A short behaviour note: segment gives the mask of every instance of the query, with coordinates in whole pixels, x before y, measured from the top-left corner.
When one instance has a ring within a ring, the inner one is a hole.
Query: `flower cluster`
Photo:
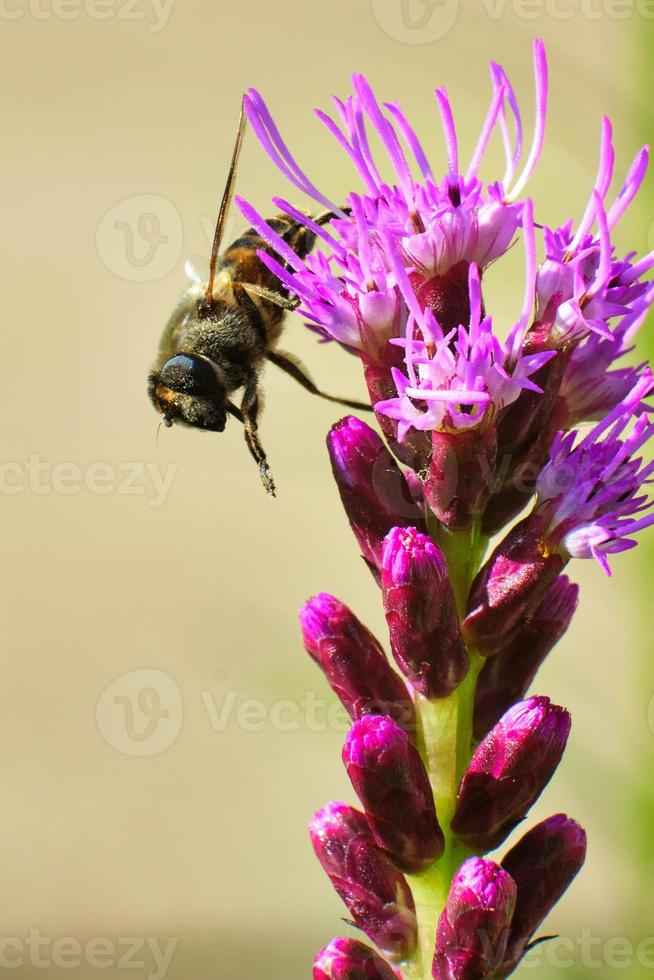
[[[635,545],[634,535],[654,522],[649,486],[654,468],[640,453],[654,432],[647,400],[654,390],[651,368],[626,361],[654,295],[648,274],[654,257],[618,256],[610,236],[643,182],[648,150],[639,151],[618,193],[611,196],[614,161],[611,125],[603,119],[598,174],[580,221],[549,229],[524,191],[543,147],[548,87],[544,46],[534,42],[535,125],[527,151],[516,93],[502,67],[491,62],[491,102],[469,164],[463,168],[451,106],[445,88],[436,91],[447,156],[446,175],[436,178],[412,125],[397,103],[380,104],[363,76],[355,75],[351,97],[335,101],[338,119],[317,113],[357,170],[363,188],[339,205],[315,187],[291,154],[260,94],[249,91],[245,111],[261,143],[288,181],[328,211],[314,219],[278,197],[276,207],[315,235],[321,249],[301,258],[245,200],[239,208],[274,251],[259,256],[297,301],[310,327],[359,357],[383,440],[364,422],[349,416],[333,426],[326,442],[341,500],[364,560],[379,587],[393,666],[382,645],[340,599],[322,593],[307,602],[300,613],[304,644],[353,719],[342,756],[360,807],[330,802],[311,822],[315,852],[352,918],[378,950],[350,938],[336,939],[320,952],[313,967],[315,980],[478,980],[507,976],[518,966],[542,922],[584,863],[586,835],[576,822],[560,813],[531,828],[501,856],[485,856],[505,843],[542,793],[561,760],[570,730],[570,715],[546,697],[527,695],[539,667],[567,630],[578,603],[578,589],[564,573],[573,559],[593,557],[608,572],[608,558]],[[521,240],[526,274],[514,321],[497,333],[483,296],[485,271]],[[502,140],[507,164],[502,179],[487,185],[479,173],[493,134]],[[369,141],[374,131],[388,159],[377,160]],[[501,535],[486,558],[490,537]],[[528,514],[505,530],[531,504]]]

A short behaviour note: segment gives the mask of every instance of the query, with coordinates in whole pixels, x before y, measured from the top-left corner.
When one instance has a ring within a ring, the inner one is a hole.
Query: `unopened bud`
[[[432,973],[434,980],[484,980],[495,976],[497,968],[503,961],[509,935],[509,930],[516,900],[516,887],[510,875],[494,862],[474,857],[464,862],[453,878],[445,908],[438,922],[435,954]]]
[[[474,732],[476,739],[480,739],[491,729],[510,706],[524,697],[542,663],[567,630],[578,604],[579,588],[564,575],[558,578],[550,588],[533,615],[518,631],[501,652],[492,657],[488,658],[479,676],[475,697]]]
[[[315,852],[338,894],[347,907],[356,926],[362,930],[389,959],[397,962],[410,958],[415,951],[417,943],[417,925],[413,897],[405,878],[373,840],[366,816],[353,808],[341,803],[333,802],[317,813],[310,826],[310,835]]]
[[[343,750],[343,760],[353,786],[363,806],[375,842],[388,853],[398,868],[407,873],[417,873],[427,868],[444,852],[444,839],[436,815],[433,794],[425,768],[420,756],[404,731],[392,719],[368,714],[352,726]]]
[[[515,526],[499,544],[481,570],[472,584],[467,612],[462,628],[466,640],[477,647],[484,656],[492,655],[502,649],[517,629],[526,623],[567,563],[566,559],[556,552],[550,552],[543,542],[544,523],[540,515],[534,513]]]
[[[438,546],[427,536],[412,528],[393,528],[385,539],[382,557],[382,589],[384,609],[389,629],[392,651],[399,667],[415,689],[427,698],[442,698],[452,693],[465,677],[469,666],[468,656],[462,638],[456,606],[445,560]]]
[[[455,812],[451,826],[454,833],[473,850],[483,853],[493,849],[503,842],[515,826],[524,818],[551,778],[562,757],[570,730],[570,714],[563,708],[553,705],[547,697],[531,697],[511,707],[478,746],[460,783]]]
[[[314,960],[313,973],[313,980],[397,980],[396,975],[389,965],[374,951],[359,941],[346,938],[337,938],[322,950]]]
[[[580,825],[563,814],[558,814],[547,819],[528,832],[508,853],[502,862],[502,867],[512,875],[517,887],[517,898],[504,965],[497,975],[503,978],[513,971],[524,954],[535,931],[564,893],[583,865],[586,853],[586,834]]]
[[[329,433],[327,441],[333,472],[345,511],[364,558],[374,574],[378,575],[383,539],[392,527],[408,525],[424,526],[423,518],[400,469],[380,437],[366,424],[351,415],[336,424]]]
[[[338,696],[352,719],[357,720],[365,714],[384,714],[393,718],[409,732],[415,729],[413,702],[405,684],[388,662],[381,646],[372,634],[354,615],[347,606],[331,595],[322,593],[307,601],[299,613],[305,647],[310,655],[322,669],[331,687]]]

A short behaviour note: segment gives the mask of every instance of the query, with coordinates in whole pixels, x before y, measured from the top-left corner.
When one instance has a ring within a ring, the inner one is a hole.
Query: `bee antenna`
[[[245,102],[245,95],[243,97],[236,138],[224,192],[219,211],[213,240],[208,281],[205,293],[205,302],[210,305],[213,300],[213,289],[219,252],[225,223],[232,198],[239,156],[245,131],[247,119],[244,108]]]

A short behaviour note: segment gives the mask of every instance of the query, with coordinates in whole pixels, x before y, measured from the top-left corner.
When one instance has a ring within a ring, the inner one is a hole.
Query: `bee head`
[[[148,392],[155,409],[163,415],[164,424],[169,425],[173,423],[219,432],[224,431],[227,415],[227,399],[225,387],[214,364],[208,359],[198,355],[181,353],[168,359],[160,369],[152,372],[149,378]]]

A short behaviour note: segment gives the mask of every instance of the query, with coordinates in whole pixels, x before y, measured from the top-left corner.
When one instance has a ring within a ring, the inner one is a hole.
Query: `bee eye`
[[[196,396],[210,396],[216,394],[218,383],[215,371],[209,362],[203,358],[190,354],[178,354],[168,360],[163,366],[159,374],[159,383],[175,392]]]

